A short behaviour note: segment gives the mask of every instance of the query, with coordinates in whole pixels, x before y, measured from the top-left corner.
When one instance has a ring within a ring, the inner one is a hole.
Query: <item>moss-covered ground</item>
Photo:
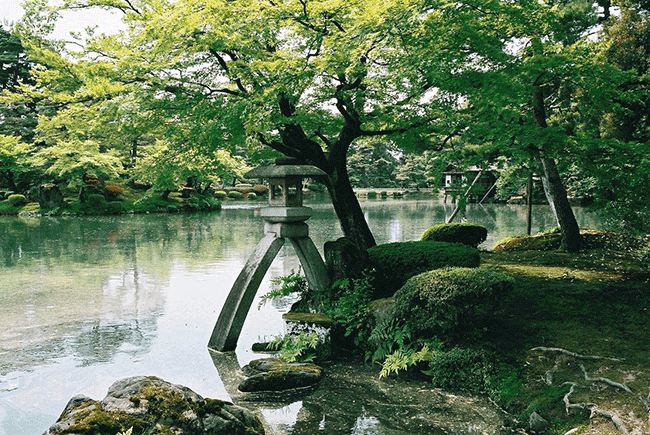
[[[638,256],[648,241],[614,232],[584,230],[585,248],[580,254],[563,253],[553,249],[558,236],[546,235],[530,238],[512,239],[488,252],[482,252],[482,267],[505,272],[515,278],[514,292],[505,300],[501,317],[491,336],[491,345],[510,357],[514,367],[519,367],[518,379],[502,380],[501,402],[517,420],[525,420],[534,411],[550,422],[548,433],[564,434],[573,429],[575,434],[650,433],[650,339],[650,268]]]

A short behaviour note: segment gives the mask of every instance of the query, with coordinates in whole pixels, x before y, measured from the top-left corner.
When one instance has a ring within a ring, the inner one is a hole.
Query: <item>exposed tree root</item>
[[[617,358],[597,356],[595,355],[583,355],[560,348],[536,347],[530,350],[537,351],[554,352],[563,354],[577,359],[586,360],[599,360],[603,359],[613,361],[623,361],[623,359]]]
[[[622,418],[615,412],[605,410],[601,408],[595,403],[586,402],[576,403],[571,403],[570,397],[575,391],[578,384],[571,382],[565,382],[566,385],[570,385],[570,390],[563,398],[567,414],[571,410],[589,410],[591,419],[597,416],[603,417],[611,422],[619,433],[626,435],[630,434]],[[617,358],[605,357],[594,355],[583,355],[560,348],[536,347],[531,351],[553,352],[579,360],[588,361],[603,360],[620,362],[623,359]],[[632,389],[623,383],[614,381],[604,377],[590,377],[584,365],[579,363],[585,381],[593,383],[603,383],[609,386],[633,394]],[[554,372],[558,368],[556,359],[556,366],[544,374],[542,378],[548,385],[552,384]],[[650,394],[647,400],[640,395],[639,398],[650,414]],[[564,435],[575,433],[573,430]]]
[[[580,367],[584,375],[586,381],[597,382],[601,382],[616,388],[620,388],[629,393],[632,393],[632,390],[627,386],[621,383],[616,382],[606,378],[601,377],[593,378],[589,377],[585,368],[584,365],[580,364]]]
[[[599,416],[609,419],[619,432],[625,435],[629,435],[629,433],[620,417],[615,413],[603,410],[593,403],[571,403],[569,397],[575,391],[576,384],[570,382],[565,384],[571,385],[569,392],[563,398],[565,405],[566,412],[568,413],[570,409],[579,409],[583,410],[588,409],[590,412],[590,417]]]

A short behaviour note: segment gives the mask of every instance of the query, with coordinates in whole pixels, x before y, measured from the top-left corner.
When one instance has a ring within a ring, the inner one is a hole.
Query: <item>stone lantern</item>
[[[302,183],[304,178],[327,175],[315,166],[277,163],[276,165],[255,168],[246,174],[245,178],[253,179],[266,178],[269,184],[269,206],[261,209],[261,215],[265,222],[265,235],[257,245],[235,282],[226,300],[212,333],[208,347],[217,351],[230,351],[235,349],[246,317],[261,282],[269,267],[286,240],[293,246],[300,261],[310,288],[325,290],[330,285],[324,262],[309,235],[308,225],[304,222],[311,217],[311,209],[302,205]]]

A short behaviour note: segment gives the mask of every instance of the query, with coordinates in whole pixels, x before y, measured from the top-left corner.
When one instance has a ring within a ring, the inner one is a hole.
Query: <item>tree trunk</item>
[[[581,247],[581,239],[580,230],[567,196],[566,191],[560,177],[553,159],[542,155],[539,159],[544,171],[544,175],[542,179],[545,194],[550,205],[557,222],[560,227],[562,236],[560,250],[568,252],[578,252]]]
[[[546,155],[543,143],[538,147],[539,151],[538,160],[543,169],[542,181],[545,194],[554,215],[561,231],[561,243],[560,250],[568,252],[578,252],[581,247],[581,237],[579,228],[567,196],[566,190],[561,179],[554,160]],[[533,111],[537,127],[542,128],[547,128],[544,98],[542,90],[538,86],[533,96]]]
[[[347,151],[354,140],[360,136],[361,132],[359,123],[352,119],[347,119],[347,122],[343,125],[336,141],[326,141],[328,151],[327,156],[320,144],[309,138],[299,124],[288,122],[284,124],[280,131],[281,140],[267,144],[288,157],[297,159],[301,163],[316,166],[327,174],[326,185],[343,232],[358,248],[364,251],[376,245],[375,239],[371,232],[350,181],[347,169]],[[295,112],[295,107],[289,98],[283,97],[279,103],[281,113],[288,118],[292,118]]]
[[[349,179],[345,162],[339,164],[330,172],[328,172],[328,190],[330,194],[333,206],[341,225],[342,230],[346,237],[353,241],[358,248],[364,251],[376,245],[375,239],[368,225],[358,200],[355,194]]]

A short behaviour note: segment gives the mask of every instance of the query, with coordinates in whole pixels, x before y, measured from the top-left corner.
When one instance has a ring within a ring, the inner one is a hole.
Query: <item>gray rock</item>
[[[275,392],[304,389],[316,386],[320,382],[322,375],[322,369],[317,365],[305,363],[286,363],[281,360],[273,358],[268,358],[251,361],[247,366],[242,368],[245,374],[250,377],[243,380],[238,387],[239,391],[248,393]]]
[[[262,423],[251,411],[228,402],[214,399],[206,399],[184,386],[174,385],[159,378],[142,376],[119,380],[110,387],[106,396],[100,403],[84,396],[76,396],[71,399],[58,420],[44,435],[72,434],[95,433],[99,430],[104,435],[110,435],[126,431],[132,427],[137,429],[137,433],[173,433],[179,435],[265,435]]]
[[[548,421],[541,417],[537,412],[533,412],[529,418],[529,428],[532,432],[537,433],[544,433],[548,429],[549,425]]]
[[[341,237],[335,241],[327,241],[324,246],[325,260],[328,274],[331,282],[344,279],[358,279],[363,277],[363,272],[368,264],[368,257],[366,252],[359,249],[352,240],[345,237]]]
[[[395,299],[391,297],[389,298],[377,299],[370,302],[369,307],[370,312],[375,320],[375,325],[379,325],[392,319],[395,303]]]

